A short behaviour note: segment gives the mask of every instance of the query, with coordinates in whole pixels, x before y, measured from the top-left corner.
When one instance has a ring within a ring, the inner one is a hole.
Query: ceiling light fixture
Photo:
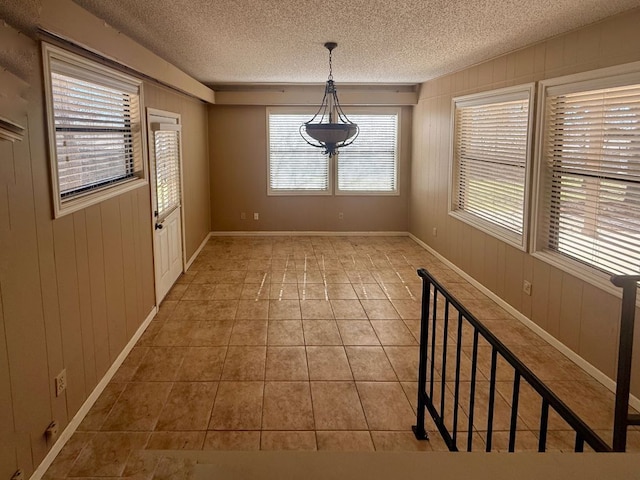
[[[344,113],[339,103],[332,73],[332,52],[338,45],[334,42],[328,42],[323,45],[329,50],[329,74],[322,102],[316,114],[307,122],[300,126],[300,133],[303,139],[311,146],[324,149],[323,153],[332,156],[336,154],[337,149],[350,145],[357,138],[359,131],[358,125],[350,121]],[[310,141],[307,137],[311,137],[315,142]]]

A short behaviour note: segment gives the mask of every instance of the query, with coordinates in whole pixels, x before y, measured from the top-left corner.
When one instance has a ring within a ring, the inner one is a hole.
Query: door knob
[[[155,225],[155,229],[158,230],[163,228],[163,224],[159,223],[156,223]]]

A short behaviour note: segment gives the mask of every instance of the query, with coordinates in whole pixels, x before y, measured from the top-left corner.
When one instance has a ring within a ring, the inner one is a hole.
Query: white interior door
[[[156,295],[157,304],[159,304],[183,271],[183,250],[182,217],[181,144],[180,115],[148,108],[147,115],[149,130],[149,138],[152,185],[154,238],[154,256]]]

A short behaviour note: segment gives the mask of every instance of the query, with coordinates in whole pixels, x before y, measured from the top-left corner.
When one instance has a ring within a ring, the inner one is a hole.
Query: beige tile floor
[[[151,478],[158,465],[144,450],[184,449],[249,450],[342,450],[352,451],[393,450],[446,450],[432,423],[430,442],[416,442],[411,431],[415,416],[421,284],[415,269],[426,267],[597,431],[608,439],[613,409],[613,394],[410,239],[402,237],[253,237],[249,238],[213,238],[163,301],[160,311],[47,473],[45,478],[122,477]],[[536,450],[539,399],[523,385],[516,447],[522,450]],[[497,417],[493,443],[496,450],[506,449],[512,372],[501,363],[498,372]],[[550,449],[570,450],[571,434],[560,419],[551,417]],[[481,345],[478,383],[478,405],[487,405],[489,347]],[[465,330],[462,360],[460,398],[468,397],[471,343]],[[482,426],[486,413],[478,407],[474,424],[474,448],[482,449],[487,435]],[[448,382],[444,392],[450,414],[454,387]],[[631,448],[638,449],[640,431],[630,431]],[[461,407],[458,423],[466,431],[467,413]],[[455,342],[452,328],[446,344]],[[459,439],[463,445],[467,435],[460,433]]]

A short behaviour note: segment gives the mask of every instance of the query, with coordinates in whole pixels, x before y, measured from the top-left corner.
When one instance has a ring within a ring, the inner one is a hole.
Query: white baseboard
[[[463,270],[458,267],[427,244],[410,233],[409,237],[444,263],[496,303],[562,353],[595,379],[611,391],[615,393],[616,387],[616,382],[575,352],[501,298],[482,284],[473,278]],[[640,399],[631,394],[629,403],[635,410],[640,410]]]
[[[187,262],[185,266],[185,271],[187,271],[200,253],[212,235],[212,232],[209,232],[205,237],[204,239],[198,248],[190,258]]]
[[[58,438],[43,460],[29,479],[34,480],[40,480],[51,465],[68,440],[69,440],[91,408],[102,393],[116,372],[135,345],[157,313],[157,309],[155,306],[110,367]]]
[[[391,237],[403,237],[410,236],[409,232],[403,231],[362,231],[358,232],[350,231],[212,231],[209,236],[218,237],[223,237],[236,236],[245,237],[268,236],[334,236],[338,237],[343,236],[359,236],[382,237],[388,236]]]

